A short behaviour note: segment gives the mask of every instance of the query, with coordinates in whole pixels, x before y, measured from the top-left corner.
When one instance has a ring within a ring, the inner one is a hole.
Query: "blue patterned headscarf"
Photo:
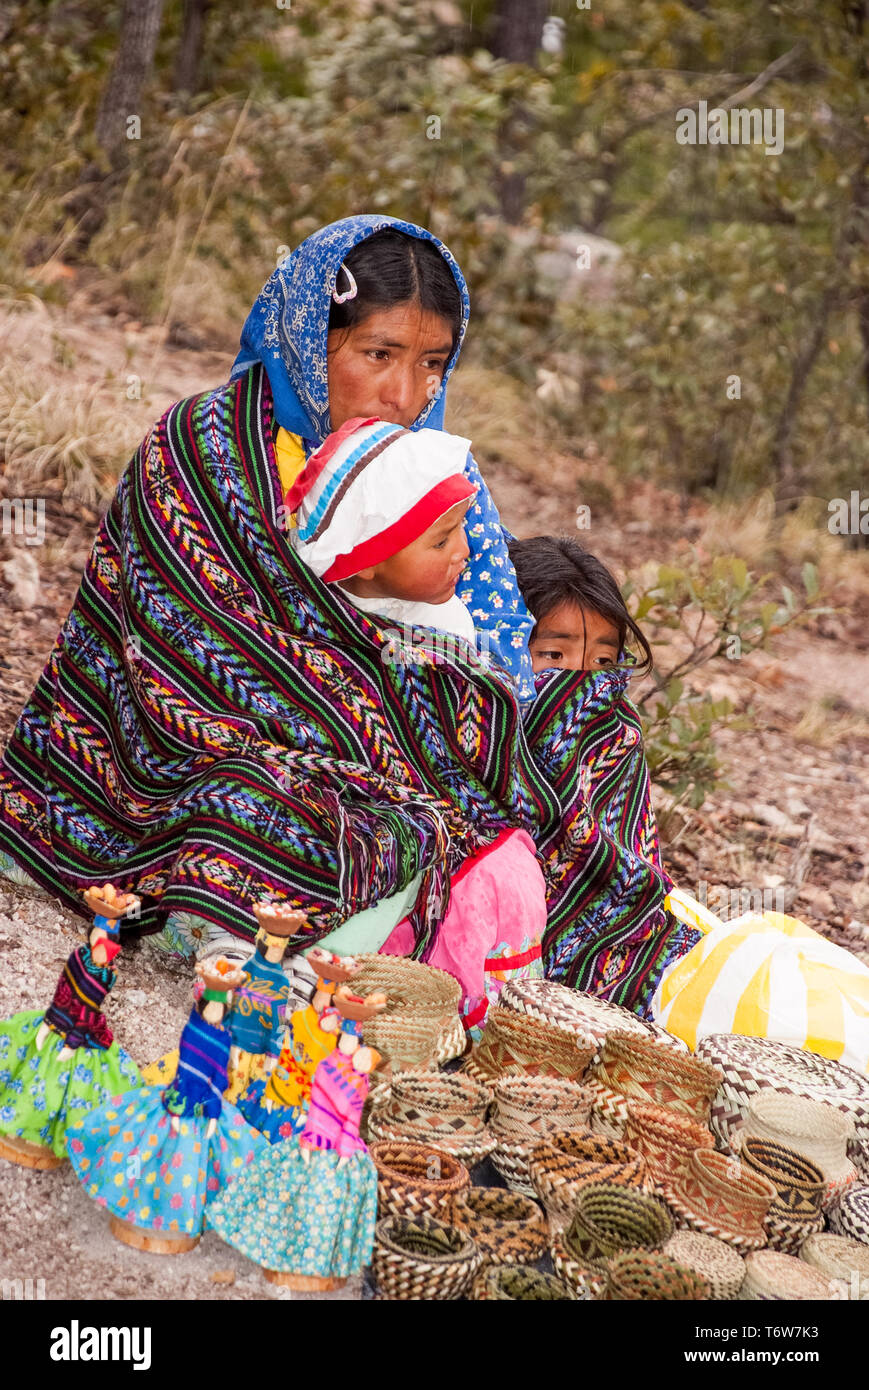
[[[242,332],[241,349],[232,367],[231,380],[246,372],[255,362],[262,362],[268,374],[277,422],[290,432],[321,443],[331,429],[328,394],[327,341],[329,315],[336,278],[343,259],[352,247],[376,232],[388,228],[434,243],[451,269],[461,296],[462,320],[456,347],[448,362],[439,389],[411,426],[443,429],[446,385],[461,349],[469,314],[469,298],[463,275],[447,247],[426,229],[387,215],[362,214],[329,224],[304,240],[274,271],[251,309]]]

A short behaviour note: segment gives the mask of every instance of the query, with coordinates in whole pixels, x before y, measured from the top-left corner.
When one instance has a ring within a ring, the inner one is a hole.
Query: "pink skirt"
[[[451,897],[447,913],[426,963],[451,973],[463,988],[460,1009],[465,1027],[475,1040],[479,1037],[489,1005],[496,1000],[505,981],[519,977],[542,977],[541,942],[547,919],[544,877],[530,835],[522,829],[504,830],[493,843],[466,861],[451,882]],[[414,936],[406,918],[396,926],[381,948],[384,954],[407,955],[413,949]]]

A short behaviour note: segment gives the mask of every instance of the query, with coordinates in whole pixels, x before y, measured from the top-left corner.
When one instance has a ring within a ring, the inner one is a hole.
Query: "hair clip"
[[[350,284],[350,289],[339,295],[334,288],[332,294],[333,301],[337,304],[341,304],[356,297],[358,290],[358,286],[352,273],[342,262],[336,275],[336,287],[338,275],[342,269]]]

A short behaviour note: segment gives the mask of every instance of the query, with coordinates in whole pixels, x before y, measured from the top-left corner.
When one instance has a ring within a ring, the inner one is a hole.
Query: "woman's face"
[[[376,417],[409,428],[440,386],[452,348],[452,333],[447,321],[431,311],[423,310],[416,301],[408,301],[388,309],[376,310],[355,327],[330,331],[327,338],[329,403],[333,431],[353,417]]]

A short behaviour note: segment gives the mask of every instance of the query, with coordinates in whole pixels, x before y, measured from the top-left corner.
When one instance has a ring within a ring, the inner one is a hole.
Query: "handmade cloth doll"
[[[231,1101],[237,1101],[252,1083],[268,1075],[275,1064],[281,1049],[281,1038],[286,1008],[291,994],[290,982],[282,966],[290,938],[295,935],[305,920],[303,913],[277,915],[266,904],[256,904],[253,910],[258,922],[255,953],[243,964],[247,980],[234,994],[227,1024],[232,1043],[226,1097]]]
[[[209,1208],[207,1222],[223,1240],[260,1265],[271,1282],[297,1289],[322,1290],[338,1287],[371,1260],[377,1205],[377,1173],[359,1131],[370,1074],[380,1060],[379,1054],[361,1043],[362,1024],[386,1006],[386,996],[376,993],[362,999],[341,988],[335,992],[335,1009],[325,1011],[322,1023],[339,1025],[338,1046],[320,1062],[314,1074],[309,1111],[302,1134],[259,1153],[232,1191],[219,1197]]]
[[[311,1091],[313,1075],[319,1062],[331,1052],[337,1041],[337,1028],[322,1025],[322,1016],[338,984],[348,981],[359,969],[353,957],[340,958],[321,948],[313,948],[306,957],[317,972],[317,987],[310,1004],[292,1013],[277,1063],[267,1078],[253,1083],[239,1103],[239,1108],[246,1119],[273,1144],[297,1133],[303,1128]]]
[[[130,893],[118,894],[112,884],[101,889],[85,892],[85,903],[95,915],[86,943],[71,952],[58,982],[50,1006],[44,1011],[22,1011],[0,1025],[0,1155],[27,1167],[56,1168],[66,1159],[66,1128],[115,1093],[135,1086],[141,1079],[134,1061],[118,1046],[101,1010],[117,976],[109,964],[120,951],[119,918],[138,910],[139,899]]]
[[[68,1151],[74,1169],[89,1196],[111,1213],[111,1232],[126,1244],[170,1254],[194,1246],[201,1232],[206,1204],[237,1178],[265,1142],[250,1128],[234,1105],[225,1100],[231,1036],[222,1024],[232,991],[243,983],[245,974],[224,960],[195,967],[205,986],[180,1037],[178,1069],[172,1082],[165,1088],[143,1086],[115,1096],[88,1116],[79,1130],[69,1136]]]

